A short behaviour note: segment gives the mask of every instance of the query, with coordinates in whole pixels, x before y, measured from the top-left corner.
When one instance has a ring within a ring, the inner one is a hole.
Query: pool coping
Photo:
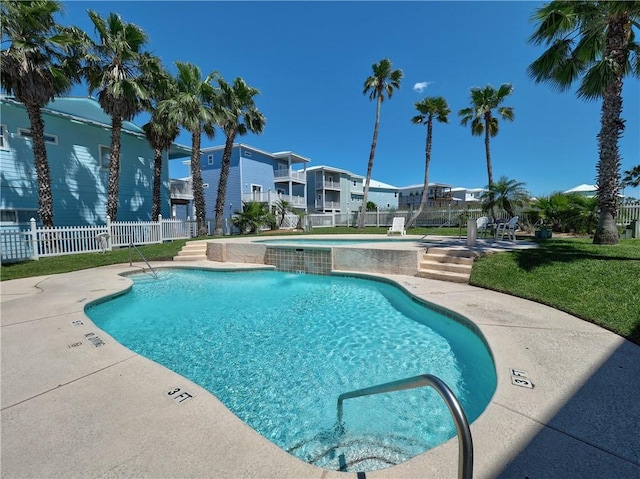
[[[139,263],[1,282],[1,296],[2,395],[1,477],[173,477],[356,478],[357,474],[322,470],[287,454],[245,425],[211,394],[177,374],[128,350],[94,325],[84,313],[84,306],[92,301],[127,290],[132,281],[121,274],[141,270],[145,265]],[[466,285],[409,276],[376,274],[378,278],[390,281],[421,300],[462,315],[476,325],[491,348],[497,368],[497,389],[486,410],[471,426],[474,444],[474,477],[630,477],[640,475],[640,441],[633,418],[640,418],[640,347],[602,328],[541,304]],[[456,477],[457,471],[457,439],[452,440],[393,468],[365,473],[368,478]],[[266,266],[202,261],[187,264],[174,262],[151,263],[153,267],[237,270]],[[512,384],[512,369],[525,372],[535,387],[531,389]],[[340,271],[360,277],[372,276],[361,272]]]

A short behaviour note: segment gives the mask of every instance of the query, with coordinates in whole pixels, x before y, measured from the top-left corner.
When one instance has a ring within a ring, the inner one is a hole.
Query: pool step
[[[192,261],[207,260],[207,241],[188,241],[173,259],[173,261]]]
[[[403,462],[412,456],[410,452],[412,441],[408,438],[399,437],[387,438],[364,437],[336,438],[337,442],[330,446],[327,442],[327,438],[319,437],[304,441],[289,449],[288,452],[299,457],[296,453],[301,447],[305,452],[303,460],[319,467],[326,469],[344,472],[350,472],[366,470],[368,471],[386,468]]]
[[[429,248],[423,256],[417,275],[419,277],[462,283],[468,283],[475,255],[473,252],[463,250],[444,248]]]

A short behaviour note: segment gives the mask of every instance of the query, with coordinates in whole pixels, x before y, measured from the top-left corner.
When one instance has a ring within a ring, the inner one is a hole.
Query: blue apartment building
[[[105,224],[111,137],[111,117],[105,113],[95,99],[87,97],[60,97],[49,103],[42,111],[45,128],[46,147],[51,179],[55,226],[85,226]],[[11,97],[0,96],[0,226],[26,226],[31,218],[38,220],[38,184],[35,171],[29,119],[24,105]],[[123,122],[121,137],[121,162],[118,221],[143,221],[151,219],[154,160],[154,151],[147,141],[141,128],[130,122]],[[173,145],[171,149],[163,153],[161,212],[164,217],[170,217],[170,203],[168,161],[174,158],[183,158],[190,155],[190,148]]]
[[[240,143],[233,144],[225,202],[225,217],[230,217],[237,211],[241,211],[243,202],[254,201],[263,202],[274,208],[278,201],[286,201],[294,208],[307,211],[306,186],[306,166],[311,160],[290,151],[271,153]],[[214,219],[217,196],[224,146],[203,148],[200,163],[204,190],[207,219]]]

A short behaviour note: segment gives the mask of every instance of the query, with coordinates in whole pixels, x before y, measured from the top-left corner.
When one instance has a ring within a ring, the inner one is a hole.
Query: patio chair
[[[405,222],[405,218],[403,217],[394,217],[393,220],[392,225],[388,230],[387,235],[391,235],[395,233],[399,233],[401,236],[405,236],[406,231],[404,227]]]
[[[515,232],[517,223],[519,219],[519,216],[514,216],[507,222],[502,223],[498,224],[496,231],[496,239],[499,232],[501,235],[500,239],[502,240],[506,231],[509,240],[516,241]]]
[[[477,218],[476,222],[477,226],[477,232],[478,238],[482,232],[484,238],[487,238],[488,226],[491,222],[491,218],[484,216],[481,217]]]

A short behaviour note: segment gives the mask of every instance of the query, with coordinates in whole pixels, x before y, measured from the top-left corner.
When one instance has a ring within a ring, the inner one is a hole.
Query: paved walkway
[[[1,282],[1,478],[91,478],[95,477],[194,478],[453,478],[457,473],[457,442],[456,438],[399,466],[362,475],[325,471],[297,460],[260,436],[227,410],[214,396],[182,377],[128,350],[96,327],[83,313],[86,303],[130,288],[132,281],[118,274],[139,269],[144,265],[119,265],[65,274]],[[463,314],[479,326],[494,354],[498,378],[497,390],[485,412],[471,425],[475,457],[474,478],[640,478],[640,435],[637,431],[640,414],[640,347],[594,325],[545,306],[470,286],[405,276],[387,276],[415,296]],[[207,261],[184,265],[153,263],[158,267],[244,268],[248,265],[221,264]],[[511,383],[511,368],[526,371],[535,388],[518,387]],[[178,388],[194,397],[182,403],[167,394]]]

